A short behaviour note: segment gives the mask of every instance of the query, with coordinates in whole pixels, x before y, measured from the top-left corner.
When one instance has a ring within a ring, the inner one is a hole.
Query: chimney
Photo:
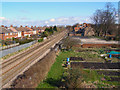
[[[4,27],[4,25],[1,25],[1,27]]]
[[[4,27],[7,29],[7,26]]]
[[[33,29],[33,26],[31,26],[31,29]]]
[[[10,25],[10,27],[13,27],[13,25]]]

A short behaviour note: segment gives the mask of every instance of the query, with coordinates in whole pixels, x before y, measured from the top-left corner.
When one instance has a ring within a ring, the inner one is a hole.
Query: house
[[[21,24],[21,26],[16,28],[16,30],[21,31],[21,36],[23,37],[28,36],[29,38],[32,33],[32,29],[30,29],[30,28],[26,26],[24,28]]]
[[[40,27],[39,26],[40,30],[41,33],[45,31],[46,27]]]
[[[35,27],[31,26],[31,28],[33,31],[33,33],[34,35],[39,33],[39,29],[40,31],[39,27],[33,26]]]
[[[12,24],[9,28],[11,31],[17,34],[14,38],[18,38],[22,37],[22,31],[15,29],[18,27],[13,27],[13,26]]]
[[[74,31],[74,35],[77,36],[91,36],[95,35],[94,31],[90,24],[84,23],[82,24],[76,24],[73,31]],[[70,35],[73,36],[73,34]]]
[[[0,30],[0,38],[1,40],[12,39],[12,38],[17,36],[17,33],[15,33],[10,29],[7,27],[3,25],[1,25]]]
[[[84,36],[94,36],[95,34],[95,33],[92,27],[86,27],[84,32]]]
[[[44,32],[46,27],[39,27],[33,26],[35,27],[31,26],[31,28],[27,26],[23,27],[22,25],[19,27],[13,27],[13,25],[12,25],[9,27],[7,27],[3,25],[1,25],[0,28],[0,38],[1,40],[12,39],[13,37],[16,38],[23,38],[27,36],[30,37],[32,35],[34,35]]]

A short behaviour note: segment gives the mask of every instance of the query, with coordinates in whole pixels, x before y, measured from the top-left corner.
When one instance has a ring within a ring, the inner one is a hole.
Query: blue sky
[[[96,9],[104,9],[106,2],[3,2],[2,5],[2,17],[0,19],[3,19],[3,24],[10,25],[10,24],[17,25],[42,25],[40,26],[47,25],[54,25],[58,24],[62,25],[69,24],[71,25],[75,23],[90,22],[91,22],[89,18],[90,17],[92,16]],[[116,2],[112,2],[112,3],[117,10],[118,7],[118,3]]]

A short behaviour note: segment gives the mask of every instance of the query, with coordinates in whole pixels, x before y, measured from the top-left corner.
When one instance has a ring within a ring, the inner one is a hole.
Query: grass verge
[[[56,61],[52,66],[49,72],[48,73],[48,74],[45,80],[44,80],[39,84],[37,88],[55,88],[59,87],[60,83],[61,83],[62,75],[64,71],[63,66],[62,68],[63,59],[67,58],[66,57],[65,55],[64,57],[64,54],[60,52],[60,54],[61,55],[57,56]]]

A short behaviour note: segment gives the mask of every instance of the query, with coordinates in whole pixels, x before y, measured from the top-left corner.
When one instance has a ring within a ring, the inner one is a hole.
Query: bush
[[[28,43],[34,40],[32,39],[24,39],[26,40],[18,41],[21,45],[22,44]]]
[[[48,35],[49,34],[45,31],[46,32],[41,33],[41,37],[44,38],[42,37],[47,37]]]
[[[86,76],[84,71],[78,67],[79,68],[70,69],[69,68],[67,72],[68,74],[65,78],[65,86],[67,89],[71,88],[76,89],[77,88],[81,88],[82,87],[81,84],[84,80],[83,79],[83,75],[85,75]]]
[[[43,40],[43,38],[42,38],[38,40],[38,42],[42,42]]]

